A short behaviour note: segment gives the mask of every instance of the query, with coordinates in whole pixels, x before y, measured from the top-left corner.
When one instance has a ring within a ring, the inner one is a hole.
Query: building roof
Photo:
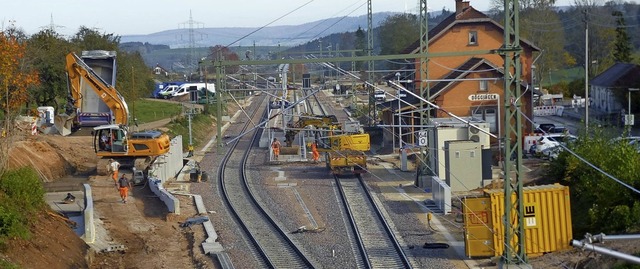
[[[610,88],[622,88],[637,87],[640,85],[640,65],[638,65],[627,63],[617,63],[612,66],[591,80],[590,83],[593,86],[598,86]]]
[[[483,13],[470,6],[465,8],[460,12],[453,13],[437,25],[428,31],[429,43],[436,39],[458,24],[468,24],[489,23],[501,30],[504,31],[504,27]],[[413,43],[402,51],[402,54],[413,54],[419,52],[420,40],[418,39]],[[540,51],[541,49],[536,46],[531,42],[525,39],[521,38],[521,43],[530,47],[534,51]]]

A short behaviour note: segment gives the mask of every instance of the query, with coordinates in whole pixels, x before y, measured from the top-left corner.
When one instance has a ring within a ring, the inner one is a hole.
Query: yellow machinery
[[[367,163],[367,159],[364,152],[370,150],[370,139],[369,134],[356,132],[355,130],[348,131],[344,130],[333,114],[329,116],[315,116],[302,118],[294,124],[288,125],[293,129],[287,130],[286,137],[286,145],[290,146],[297,133],[306,127],[312,125],[317,128],[312,130],[317,134],[315,139],[318,144],[318,152],[325,152],[325,159],[327,168],[331,170],[333,174],[357,174],[366,172]],[[310,149],[310,142],[306,147]]]
[[[106,174],[107,163],[110,158],[117,160],[123,166],[133,167],[144,172],[156,157],[169,151],[170,140],[167,134],[156,131],[134,132],[129,134],[128,127],[128,120],[129,114],[128,107],[124,99],[115,88],[107,83],[102,79],[74,53],[69,53],[66,58],[66,69],[68,76],[71,96],[77,104],[81,85],[88,84],[91,88],[111,110],[113,117],[113,124],[99,126],[94,128],[93,135],[93,147],[98,157],[102,157],[97,166],[98,174]],[[73,112],[66,120],[67,124],[73,121]]]
[[[322,115],[301,115],[299,120],[292,124],[288,124],[288,129],[285,135],[285,144],[287,147],[291,147],[296,134],[305,127],[310,126],[314,126],[317,128],[321,128],[326,129],[339,123],[335,115],[330,115],[326,116]]]

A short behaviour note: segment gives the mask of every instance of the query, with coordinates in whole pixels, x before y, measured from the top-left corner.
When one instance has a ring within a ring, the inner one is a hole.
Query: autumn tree
[[[4,171],[5,166],[8,154],[8,144],[11,142],[6,139],[13,134],[14,119],[28,99],[28,88],[38,85],[38,73],[32,70],[28,69],[24,62],[26,47],[26,43],[22,35],[12,27],[6,31],[0,31],[0,107],[2,111],[3,128],[0,143],[0,171]]]
[[[28,99],[28,88],[38,85],[39,81],[37,72],[29,69],[24,62],[26,47],[26,43],[24,39],[19,39],[10,31],[5,32],[0,32],[0,102],[5,121],[5,129],[9,126],[8,122],[10,122],[13,116],[20,112],[19,109],[25,104]]]
[[[239,57],[236,53],[232,51],[226,46],[217,45],[209,49],[210,53],[208,59],[212,59],[214,61],[218,60],[231,61],[239,61]],[[239,66],[226,66],[224,71],[228,74],[236,74],[239,70]],[[207,72],[212,71],[210,72],[215,72],[215,70],[207,70]],[[222,57],[221,59],[218,57]]]

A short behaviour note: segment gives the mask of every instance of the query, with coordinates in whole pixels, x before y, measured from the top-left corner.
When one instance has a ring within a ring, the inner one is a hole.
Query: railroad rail
[[[246,170],[249,154],[261,134],[261,129],[257,129],[230,144],[227,152],[221,161],[218,172],[218,182],[225,204],[253,247],[252,251],[259,261],[261,268],[313,268],[317,267],[289,237],[288,232],[281,229],[273,218],[260,204],[255,194],[251,189],[247,179]],[[268,98],[263,97],[250,113],[252,118],[258,118],[259,111],[263,111],[261,117],[266,119],[266,111]],[[248,130],[250,122],[261,122],[258,120],[246,121],[241,134]]]
[[[405,254],[395,236],[366,186],[364,181],[360,175],[355,178],[342,178],[333,176],[339,191],[341,200],[348,216],[349,223],[355,237],[360,254],[360,262],[359,267],[370,268],[412,268],[409,260]]]

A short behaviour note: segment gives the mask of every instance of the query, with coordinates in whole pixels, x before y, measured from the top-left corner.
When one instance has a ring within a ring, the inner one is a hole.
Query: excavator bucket
[[[59,133],[63,136],[67,136],[71,134],[72,133],[72,129],[74,118],[73,116],[70,116],[66,114],[60,114],[55,116],[54,124]]]

